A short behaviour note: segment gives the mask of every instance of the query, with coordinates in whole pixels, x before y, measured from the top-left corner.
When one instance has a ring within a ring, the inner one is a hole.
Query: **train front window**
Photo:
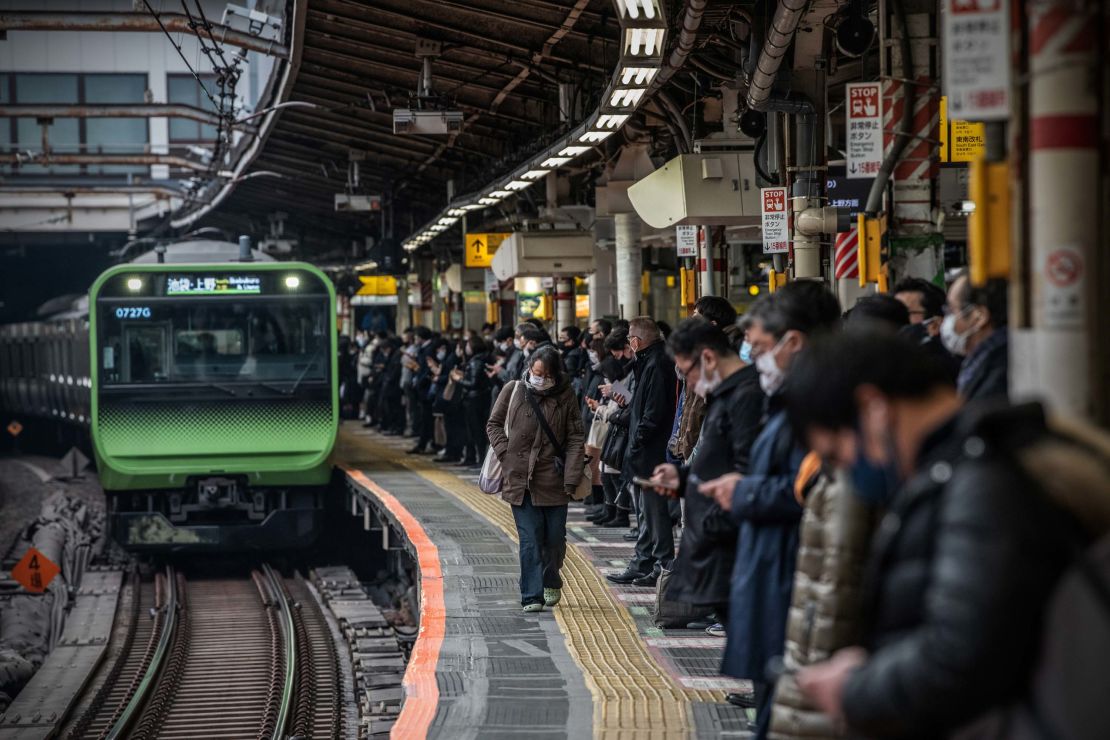
[[[234,298],[133,301],[104,301],[99,308],[100,376],[104,385],[199,384],[252,382],[284,384],[327,380],[330,363],[326,301],[307,297],[298,299]]]

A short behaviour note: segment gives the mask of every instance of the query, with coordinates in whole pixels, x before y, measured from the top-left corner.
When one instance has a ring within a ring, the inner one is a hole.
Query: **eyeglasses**
[[[700,366],[702,362],[700,356],[697,361],[692,364],[686,371],[682,371],[676,363],[675,368],[676,377],[680,380],[685,380],[689,373]]]

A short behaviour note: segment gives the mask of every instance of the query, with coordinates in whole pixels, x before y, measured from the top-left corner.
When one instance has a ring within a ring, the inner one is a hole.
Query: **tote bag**
[[[503,472],[501,464],[491,444],[487,449],[479,476],[479,489],[488,494],[496,494],[502,490],[503,482]],[[514,385],[506,412],[506,418],[504,431],[508,436],[509,428],[509,415],[521,383],[520,381],[513,381]]]

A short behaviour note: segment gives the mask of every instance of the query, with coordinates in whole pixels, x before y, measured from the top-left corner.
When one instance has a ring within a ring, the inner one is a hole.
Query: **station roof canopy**
[[[236,220],[237,215],[284,211],[293,218],[340,231],[370,233],[367,213],[336,213],[335,195],[349,192],[380,195],[401,235],[440,209],[448,201],[448,181],[460,192],[513,166],[544,141],[561,132],[559,83],[569,83],[586,92],[604,89],[619,55],[619,28],[612,0],[313,0],[293,18],[291,48],[296,69],[286,100],[313,104],[283,108],[245,174],[209,220],[219,223]],[[428,42],[438,45],[438,55],[431,58],[431,89],[441,107],[462,113],[461,131],[446,135],[394,134],[393,110],[415,108],[423,65],[416,48]],[[250,177],[260,171],[282,176]],[[572,113],[579,112],[589,108],[584,100]]]

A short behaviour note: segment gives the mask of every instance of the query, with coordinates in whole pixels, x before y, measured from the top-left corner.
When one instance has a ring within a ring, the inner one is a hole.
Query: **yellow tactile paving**
[[[553,612],[567,640],[568,649],[582,670],[587,684],[594,697],[594,736],[600,740],[621,740],[690,737],[694,721],[687,715],[690,701],[724,702],[724,692],[686,689],[678,685],[651,657],[630,614],[604,583],[601,576],[575,545],[568,548],[563,574],[564,582],[563,601]],[[341,442],[357,444],[370,454],[359,458],[378,459],[406,467],[440,488],[449,492],[516,541],[516,532],[510,508],[496,496],[490,496],[452,474],[437,468],[424,458],[409,456],[397,449],[367,437],[344,435]]]

